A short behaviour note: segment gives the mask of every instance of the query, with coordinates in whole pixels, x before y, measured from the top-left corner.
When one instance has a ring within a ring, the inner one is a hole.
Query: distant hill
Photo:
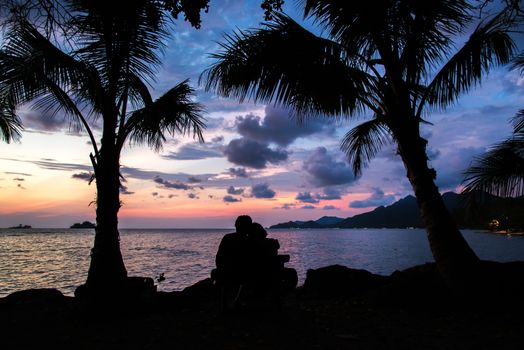
[[[69,227],[72,229],[83,228],[96,228],[96,226],[95,224],[88,221],[85,221],[81,223],[75,223]]]
[[[410,195],[386,207],[380,206],[370,212],[357,215],[345,219],[338,224],[337,227],[344,228],[380,228],[384,227],[389,228],[422,227],[422,222],[417,205],[416,200],[414,196]]]
[[[314,222],[318,223],[316,224],[325,225],[334,225],[339,223],[345,219],[333,216],[324,216]]]
[[[315,221],[309,220],[311,221],[291,221],[284,223],[277,224],[270,227],[271,228],[321,228],[332,227],[336,225],[344,220],[343,218],[329,216],[325,216]]]
[[[490,220],[495,219],[501,221],[501,229],[509,228],[524,228],[524,197],[512,198],[502,198],[486,194],[465,195],[448,192],[442,196],[446,206],[461,228],[473,228],[486,229]],[[392,228],[423,227],[421,215],[414,196],[410,195],[388,206],[380,206],[371,211],[343,219],[336,217],[329,217],[325,216],[315,221],[291,221],[271,226],[270,228]]]

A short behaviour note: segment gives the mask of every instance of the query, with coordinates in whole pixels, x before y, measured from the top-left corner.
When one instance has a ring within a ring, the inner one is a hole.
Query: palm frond
[[[466,1],[445,0],[438,1],[398,2],[393,11],[396,15],[390,15],[389,19],[396,22],[395,26],[399,28],[395,34],[395,38],[401,51],[400,60],[400,65],[404,71],[405,79],[408,83],[418,84],[430,74],[433,67],[437,66],[439,62],[443,60],[453,43],[451,37],[462,32],[465,26],[472,18],[466,14],[471,7]]]
[[[466,186],[463,192],[469,192],[477,190],[484,191],[499,196],[515,196],[524,195],[524,143],[517,144],[507,141],[498,145],[483,156],[475,159],[474,165],[464,172]]]
[[[524,109],[521,109],[512,120],[513,125],[514,129],[514,134],[520,133],[524,133]]]
[[[147,106],[153,103],[152,97],[147,86],[138,76],[129,73],[128,82],[129,80],[128,88],[128,92],[131,104],[136,107],[139,106]]]
[[[512,61],[511,68],[520,70],[521,73],[524,73],[524,52],[520,52]]]
[[[0,140],[9,143],[12,141],[17,141],[20,139],[23,128],[22,124],[19,118],[16,114],[12,99],[8,96],[2,96],[0,99]]]
[[[360,124],[349,131],[344,137],[341,143],[341,150],[346,154],[356,176],[361,175],[363,167],[367,166],[371,159],[380,151],[383,146],[391,140],[389,130],[385,123],[378,118],[375,118]]]
[[[97,145],[89,125],[83,113],[79,110],[78,106],[84,99],[93,110],[99,110],[104,101],[99,97],[103,94],[97,73],[87,64],[79,62],[56,47],[35,28],[23,18],[12,23],[7,33],[5,43],[0,52],[0,84],[1,88],[0,101],[4,109],[3,113],[15,115],[16,106],[26,103],[34,103],[34,107],[41,108],[46,112],[51,112],[50,117],[54,117],[59,111],[64,111],[64,117],[69,118],[70,126],[78,130],[83,127],[89,135],[96,154],[98,153]]]
[[[0,82],[4,91],[3,97],[9,95],[13,100],[12,106],[15,106],[44,98],[50,103],[49,109],[64,110],[73,123],[84,124],[79,118],[83,118],[72,100],[75,90],[96,108],[97,97],[95,96],[101,88],[96,74],[91,67],[77,61],[53,45],[29,23],[23,19],[12,26],[7,34],[6,43],[0,52]]]
[[[187,79],[173,88],[160,97],[152,103],[132,113],[125,124],[126,136],[129,136],[131,142],[139,144],[146,144],[157,151],[161,149],[163,144],[166,139],[165,134],[166,132],[171,135],[179,134],[184,135],[186,134],[203,141],[203,136],[202,132],[205,127],[205,121],[202,115],[204,111],[203,107],[198,103],[191,100],[194,91],[188,84]]]
[[[376,44],[372,38],[376,33],[383,32],[388,22],[388,15],[386,7],[376,1],[355,1],[335,0],[331,1],[311,0],[300,0],[299,2],[304,8],[304,17],[308,17],[313,18],[315,22],[328,32],[330,37],[347,48],[351,48],[367,57],[371,57],[376,50]]]
[[[407,74],[407,81],[413,81],[426,73],[432,63],[441,57],[443,49],[449,45],[449,37],[459,32],[468,22],[470,18],[467,13],[471,6],[464,0],[418,1],[393,1],[387,2],[379,0],[363,1],[357,1],[335,0],[331,1],[317,0],[302,0],[298,2],[304,6],[304,16],[313,18],[317,23],[329,33],[329,37],[338,42],[350,51],[357,52],[363,57],[370,59],[389,51],[401,56],[400,66],[390,67],[391,69],[402,70],[402,74]]]
[[[472,87],[480,83],[482,78],[494,65],[505,64],[511,60],[515,50],[515,45],[509,34],[510,29],[513,24],[504,14],[500,14],[480,24],[479,24],[462,48],[456,52],[440,70],[428,86],[426,98],[429,103],[443,108],[453,103],[458,96],[467,91]]]
[[[479,190],[500,196],[513,196],[524,195],[524,110],[520,110],[512,120],[514,127],[513,135],[508,139],[493,146],[485,155],[475,158],[474,165],[464,172],[465,177],[464,182],[466,183],[464,192],[470,192],[475,190]]]
[[[363,110],[364,104],[363,100],[367,100],[372,78],[364,71],[353,63],[348,60],[348,56],[340,45],[329,40],[315,36],[287,16],[278,14],[272,22],[266,23],[264,28],[245,32],[237,32],[226,37],[226,42],[222,44],[223,51],[212,55],[216,62],[201,75],[200,81],[205,80],[205,90],[216,90],[221,96],[234,97],[242,101],[246,98],[258,102],[281,104],[291,107],[298,114],[315,115],[320,113],[338,116],[346,116]]]
[[[144,80],[155,80],[156,69],[161,63],[159,54],[164,47],[164,40],[167,36],[166,25],[166,20],[159,6],[155,2],[143,0],[133,1],[121,1],[120,6],[116,5],[108,8],[106,1],[95,0],[87,2],[75,2],[73,9],[77,14],[75,18],[75,24],[79,29],[79,42],[82,46],[73,54],[82,61],[89,62],[97,69],[106,87],[117,90],[127,83],[127,78],[129,74],[137,76]]]

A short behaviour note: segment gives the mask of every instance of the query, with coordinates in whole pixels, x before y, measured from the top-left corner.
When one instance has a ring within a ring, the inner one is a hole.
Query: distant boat
[[[92,228],[96,228],[96,226],[95,224],[88,221],[85,221],[81,223],[76,223],[70,226],[71,229],[79,229]]]
[[[17,226],[9,227],[9,229],[29,229],[33,227],[29,225],[24,225],[20,224]]]

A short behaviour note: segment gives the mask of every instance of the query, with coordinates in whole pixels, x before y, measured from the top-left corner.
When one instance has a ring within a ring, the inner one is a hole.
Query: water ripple
[[[279,239],[281,246],[280,253],[291,255],[291,260],[288,266],[296,269],[299,275],[299,284],[303,282],[308,269],[335,264],[340,264],[356,268],[363,268],[373,272],[387,275],[398,269],[402,269],[432,260],[425,233],[421,230],[272,230],[270,236]],[[21,232],[3,229],[0,233],[0,297],[18,290],[32,288],[57,288],[67,295],[72,295],[76,287],[85,281],[89,265],[90,251],[94,236],[92,230],[25,230]],[[121,230],[121,244],[123,257],[130,276],[140,276],[156,278],[163,273],[166,279],[158,284],[158,289],[166,291],[180,290],[207,277],[214,266],[215,255],[222,236],[230,230]],[[464,231],[465,237],[481,259],[504,261],[524,260],[524,237],[508,239],[504,236],[468,231]]]

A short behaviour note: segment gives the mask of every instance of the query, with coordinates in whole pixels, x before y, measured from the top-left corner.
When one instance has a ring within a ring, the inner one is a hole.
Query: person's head
[[[235,224],[236,231],[239,233],[247,234],[247,233],[250,229],[252,224],[252,220],[250,216],[246,215],[241,215],[236,219]]]
[[[267,237],[267,232],[261,224],[254,222],[251,226],[250,234],[249,232],[250,237],[257,239],[263,239]]]

